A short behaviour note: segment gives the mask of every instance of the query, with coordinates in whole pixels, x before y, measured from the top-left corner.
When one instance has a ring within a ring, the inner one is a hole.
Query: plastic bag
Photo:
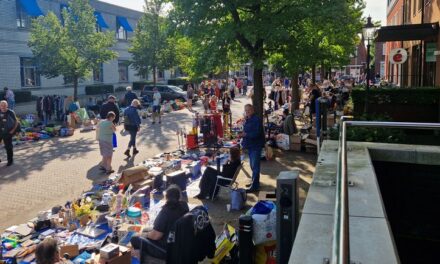
[[[253,222],[253,236],[254,244],[257,245],[267,242],[276,240],[276,209],[275,207],[267,214],[252,214]]]
[[[289,150],[290,148],[290,140],[288,135],[284,134],[278,134],[276,137],[276,143],[278,148],[285,150]]]

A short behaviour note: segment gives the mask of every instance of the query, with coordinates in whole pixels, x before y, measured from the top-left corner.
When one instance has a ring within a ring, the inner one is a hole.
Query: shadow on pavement
[[[96,150],[96,141],[92,139],[83,138],[73,141],[69,141],[68,138],[54,138],[49,140],[45,140],[43,143],[30,145],[27,147],[20,147],[14,151],[14,165],[9,167],[5,167],[3,161],[0,165],[0,185],[7,184],[10,182],[14,182],[18,180],[26,180],[26,179],[32,171],[43,171],[46,164],[56,159],[63,161],[73,160],[83,155],[84,153]],[[28,149],[32,147],[32,151]]]

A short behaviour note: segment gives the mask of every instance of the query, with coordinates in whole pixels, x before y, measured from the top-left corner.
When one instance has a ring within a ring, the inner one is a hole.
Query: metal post
[[[367,47],[367,59],[366,84],[366,93],[364,110],[364,114],[368,114],[369,103],[369,99],[370,81],[370,41],[368,38]]]
[[[320,140],[321,124],[320,101],[321,97],[320,97],[315,100],[315,118],[316,126],[317,144],[317,152],[319,155],[320,151]]]

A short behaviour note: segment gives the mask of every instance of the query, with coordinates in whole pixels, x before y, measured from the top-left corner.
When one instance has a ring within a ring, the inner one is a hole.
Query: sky
[[[366,8],[364,12],[365,18],[369,15],[372,17],[373,21],[381,21],[381,25],[384,26],[386,25],[386,0],[365,0],[366,4]],[[100,0],[100,1],[109,3],[125,7],[136,10],[143,11],[144,0]]]

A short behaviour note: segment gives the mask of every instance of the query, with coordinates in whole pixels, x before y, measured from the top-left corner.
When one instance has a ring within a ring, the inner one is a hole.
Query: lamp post
[[[370,41],[372,41],[373,40],[375,36],[376,28],[372,22],[370,15],[367,19],[367,23],[364,26],[362,32],[363,37],[367,42],[367,56],[366,83],[366,95],[365,100],[364,113],[367,114],[368,112],[369,99],[370,81],[371,76],[370,69],[370,59],[371,61],[370,52]]]

